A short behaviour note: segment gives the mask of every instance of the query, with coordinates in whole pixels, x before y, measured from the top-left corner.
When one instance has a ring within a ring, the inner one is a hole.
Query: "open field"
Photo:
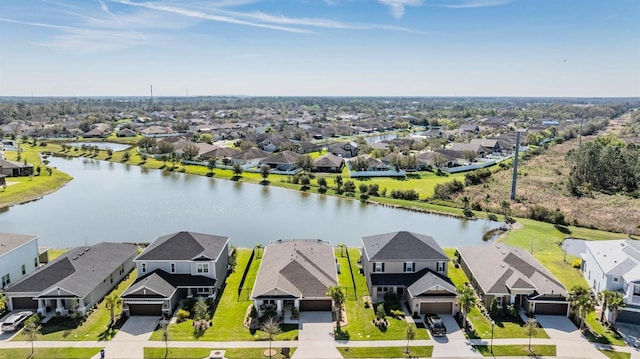
[[[578,147],[578,140],[575,139],[550,147],[541,154],[519,163],[517,193],[515,202],[511,203],[511,212],[513,216],[525,217],[529,207],[540,205],[551,210],[559,209],[564,213],[567,223],[576,224],[582,227],[591,227],[615,232],[640,234],[640,209],[639,200],[623,195],[607,195],[595,191],[581,197],[570,196],[565,184],[571,169],[565,160],[568,150]],[[512,176],[512,169],[495,172],[487,183],[468,187],[454,200],[459,201],[462,196],[467,196],[471,198],[471,202],[478,202],[484,207],[496,213],[501,213],[500,204],[503,200],[509,200]],[[582,142],[593,141],[597,136],[591,136],[582,138]]]

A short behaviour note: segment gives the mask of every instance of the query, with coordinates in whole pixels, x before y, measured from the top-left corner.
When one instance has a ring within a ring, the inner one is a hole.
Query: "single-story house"
[[[326,154],[313,160],[312,169],[313,172],[338,173],[342,172],[344,164],[344,159],[335,155],[331,153]]]
[[[301,155],[297,153],[292,151],[286,150],[287,151],[278,152],[271,155],[259,161],[259,165],[267,165],[273,169],[280,171],[288,171],[292,170],[296,168],[297,160]]]
[[[328,151],[335,155],[339,157],[346,158],[351,158],[357,156],[358,152],[358,146],[355,142],[349,141],[351,142],[344,142],[334,143],[328,146]]]
[[[252,148],[239,152],[229,157],[231,165],[237,163],[244,166],[255,166],[259,164],[259,161],[270,156],[271,153],[255,148]]]
[[[271,310],[283,317],[291,313],[294,308],[300,311],[331,311],[333,307],[331,298],[326,295],[328,288],[338,284],[336,261],[333,248],[328,241],[314,240],[278,240],[268,244],[264,250],[263,256],[251,295],[254,304],[260,316]]]
[[[25,164],[22,162],[5,160],[0,158],[0,174],[3,174],[9,177],[28,176],[33,174],[34,169],[32,164]]]
[[[553,315],[562,315],[567,316],[569,312],[568,292],[562,283],[545,268],[541,263],[525,250],[503,244],[494,243],[485,245],[465,246],[457,248],[457,254],[460,266],[463,270],[486,307],[489,308],[494,297],[499,307],[512,304],[518,307],[522,307],[527,313]]]
[[[448,276],[448,264],[450,259],[432,237],[407,231],[401,231],[384,234],[362,237],[362,265],[371,297],[374,302],[382,302],[386,293],[393,292],[407,302],[411,311],[416,314],[438,313],[443,314],[455,314],[458,310],[456,303],[457,291]]]
[[[84,315],[88,309],[95,305],[133,270],[133,259],[137,253],[137,247],[129,244],[103,242],[92,246],[77,247],[70,250],[17,283],[4,290],[9,310],[26,309],[36,310],[40,315],[45,315],[52,310],[62,315],[66,315],[72,312],[77,312]]]

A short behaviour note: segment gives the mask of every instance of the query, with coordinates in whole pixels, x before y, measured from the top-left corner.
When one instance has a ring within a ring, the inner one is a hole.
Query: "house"
[[[326,295],[329,287],[337,285],[337,268],[333,249],[329,242],[318,240],[278,240],[268,244],[265,249],[252,292],[251,297],[260,316],[271,310],[283,317],[294,309],[301,311],[332,311],[332,299]]]
[[[322,150],[322,145],[306,141],[291,141],[292,149],[293,151],[298,153],[301,154],[306,154],[314,152],[318,152]]]
[[[452,143],[449,147],[450,150],[462,153],[463,159],[464,157],[465,152],[474,152],[476,155],[484,157],[484,156],[487,152],[482,146],[478,144],[468,143]]]
[[[33,174],[33,165],[20,162],[16,161],[12,161],[0,159],[0,174],[3,174],[9,177],[28,176]]]
[[[117,132],[117,137],[136,137],[138,133],[128,128],[125,128]]]
[[[3,289],[21,280],[32,273],[38,268],[39,264],[38,236],[26,235],[7,233],[0,233],[0,274],[2,277],[2,289]],[[0,178],[1,183],[4,178]]]
[[[469,144],[476,145],[480,145],[484,151],[486,153],[502,154],[502,148],[500,143],[501,142],[496,139],[472,139]]]
[[[239,152],[229,157],[231,165],[237,163],[243,166],[249,166],[247,167],[257,166],[262,159],[269,157],[271,153],[255,148],[251,148],[246,150]]]
[[[326,154],[313,160],[312,169],[313,172],[338,173],[342,172],[344,164],[344,159],[335,155],[331,153]]]
[[[620,308],[617,321],[636,324],[640,324],[640,242],[633,240],[611,240],[607,241],[585,241],[585,252],[582,256],[582,272],[594,294],[605,290],[618,291],[622,293],[625,306]]]
[[[460,266],[463,270],[486,307],[489,308],[494,297],[499,307],[511,304],[524,309],[527,313],[551,315],[569,315],[568,293],[563,284],[529,253],[525,250],[502,244],[492,243],[494,244],[458,247],[457,254]]]
[[[362,266],[372,300],[376,302],[382,302],[386,293],[392,292],[402,298],[401,302],[407,302],[412,312],[416,314],[438,313],[443,314],[453,314],[457,312],[456,303],[457,292],[454,285],[447,276],[449,258],[433,238],[429,236],[406,231],[395,232],[371,236],[362,237]]]
[[[103,297],[107,294],[125,278],[133,268],[133,259],[137,252],[137,247],[129,244],[103,242],[92,246],[83,246],[72,249],[5,290],[5,294],[9,310],[26,309],[36,310],[39,314],[44,315],[53,310],[61,315],[65,315],[75,312],[85,315],[87,310],[101,301]]]
[[[2,188],[6,187],[6,177],[8,177],[4,174],[0,174],[0,186],[4,187]],[[1,173],[1,169],[0,167],[0,171]]]
[[[358,145],[354,142],[338,142],[340,143],[335,143],[328,146],[328,151],[335,155],[339,157],[346,158],[351,158],[357,156],[358,152]]]
[[[196,297],[204,297],[215,298],[219,289],[228,273],[229,237],[183,231],[159,237],[139,255],[134,260],[138,275],[138,279],[127,288],[121,296],[123,301],[123,313],[128,316],[135,315],[150,315],[167,317],[171,315],[181,299]]]
[[[425,170],[429,168],[430,165],[433,169],[439,166],[449,168],[458,165],[458,158],[453,156],[449,154],[450,150],[444,150],[444,152],[437,152],[431,151],[421,152],[415,155],[416,159],[416,166],[418,170]]]
[[[298,159],[301,155],[297,153],[292,151],[286,150],[287,151],[278,152],[263,159],[259,161],[259,165],[268,165],[272,169],[280,171],[290,171],[296,168],[296,164]]]

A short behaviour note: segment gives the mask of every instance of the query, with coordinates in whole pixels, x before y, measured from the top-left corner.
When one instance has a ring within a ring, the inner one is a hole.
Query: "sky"
[[[228,95],[270,96],[522,96],[545,97],[640,97],[640,0],[628,0],[1,0],[0,5],[0,96],[148,96],[153,85],[153,96],[205,96]]]

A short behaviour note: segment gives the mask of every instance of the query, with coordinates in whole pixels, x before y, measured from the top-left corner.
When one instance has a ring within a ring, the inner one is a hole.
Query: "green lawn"
[[[49,249],[48,251],[48,255],[49,261],[53,261],[54,260],[61,255],[65,253],[70,249]]]
[[[169,347],[168,355],[166,357],[168,359],[201,359],[205,357],[208,357],[212,349],[208,348],[173,348]],[[266,358],[264,355],[265,348],[234,348],[230,349],[225,349],[225,358],[232,359],[261,359]],[[164,359],[165,357],[165,348],[156,348],[144,347],[144,359]],[[274,359],[281,359],[285,357],[278,351],[278,354],[273,356]],[[290,353],[290,357],[295,352],[295,348],[291,348]]]
[[[33,147],[27,143],[20,146],[24,150],[22,154],[21,162],[25,160],[34,166],[34,174],[37,167],[41,167],[41,174],[28,177],[6,177],[7,187],[5,188],[0,187],[0,208],[23,202],[37,199],[60,188],[66,183],[73,179],[72,177],[65,173],[53,168],[50,176],[45,169],[47,167],[40,161],[39,151],[46,150],[46,147]],[[5,159],[15,161],[17,160],[17,152],[13,151],[5,151]]]
[[[62,358],[69,359],[89,359],[98,353],[103,348],[35,348],[33,358],[42,359],[58,359]],[[25,348],[20,348],[18,349],[0,349],[0,359],[28,358],[31,352],[31,349]]]
[[[608,350],[599,350],[602,354],[606,355],[608,358],[613,359],[630,359],[631,355],[631,353],[627,352],[620,352]]]
[[[403,347],[339,347],[338,349],[341,355],[345,358],[402,358],[406,357],[405,351],[407,347],[401,346]],[[410,353],[412,357],[432,357],[433,346],[410,346]]]
[[[86,321],[77,327],[70,318],[54,318],[49,322],[42,325],[41,334],[37,340],[48,341],[52,341],[69,340],[73,341],[92,340],[110,340],[117,333],[118,329],[114,328],[109,329],[108,326],[110,322],[110,312],[106,309],[104,301],[99,303],[97,309],[87,317]],[[119,284],[109,295],[114,294],[118,296],[137,278],[135,269],[129,275],[129,277]],[[14,341],[26,341],[26,336],[21,332],[13,338]]]
[[[337,335],[339,339],[358,340],[401,340],[405,338],[405,333],[408,323],[403,319],[388,318],[390,324],[386,331],[382,331],[371,322],[376,316],[372,305],[369,309],[364,307],[363,297],[369,295],[365,277],[358,271],[357,262],[360,256],[358,248],[348,248],[350,258],[354,276],[356,289],[354,293],[354,282],[349,271],[349,264],[346,256],[342,257],[340,249],[336,249],[336,256],[340,264],[341,272],[339,276],[340,285],[344,286],[347,290],[346,313],[347,311],[347,325],[341,329],[341,333]],[[415,339],[430,339],[427,330],[422,328],[416,330],[416,335]]]
[[[212,319],[213,325],[201,337],[196,339],[193,334],[192,319],[187,320],[181,323],[171,324],[169,328],[169,336],[171,341],[189,341],[193,340],[210,341],[231,341],[262,340],[266,336],[260,331],[251,331],[244,326],[244,320],[247,309],[252,303],[250,299],[251,289],[255,280],[261,259],[254,259],[248,272],[240,296],[238,294],[238,290],[242,276],[247,265],[251,254],[251,249],[237,249],[238,251],[236,271],[228,276],[224,290],[220,297],[220,301]],[[298,325],[281,325],[283,332],[273,340],[291,340],[298,336]],[[161,332],[157,330],[151,335],[151,340],[161,340]]]
[[[618,345],[622,346],[626,345],[622,337],[617,333],[611,330],[596,319],[596,312],[592,312],[587,315],[586,320],[586,325],[592,330],[587,332],[587,337],[589,341],[604,344]]]
[[[529,349],[528,345],[494,345],[492,354],[490,350],[490,346],[483,345],[485,346],[474,346],[483,356],[491,357],[489,356],[521,356],[544,357],[556,356],[556,345],[531,345],[531,352]]]

